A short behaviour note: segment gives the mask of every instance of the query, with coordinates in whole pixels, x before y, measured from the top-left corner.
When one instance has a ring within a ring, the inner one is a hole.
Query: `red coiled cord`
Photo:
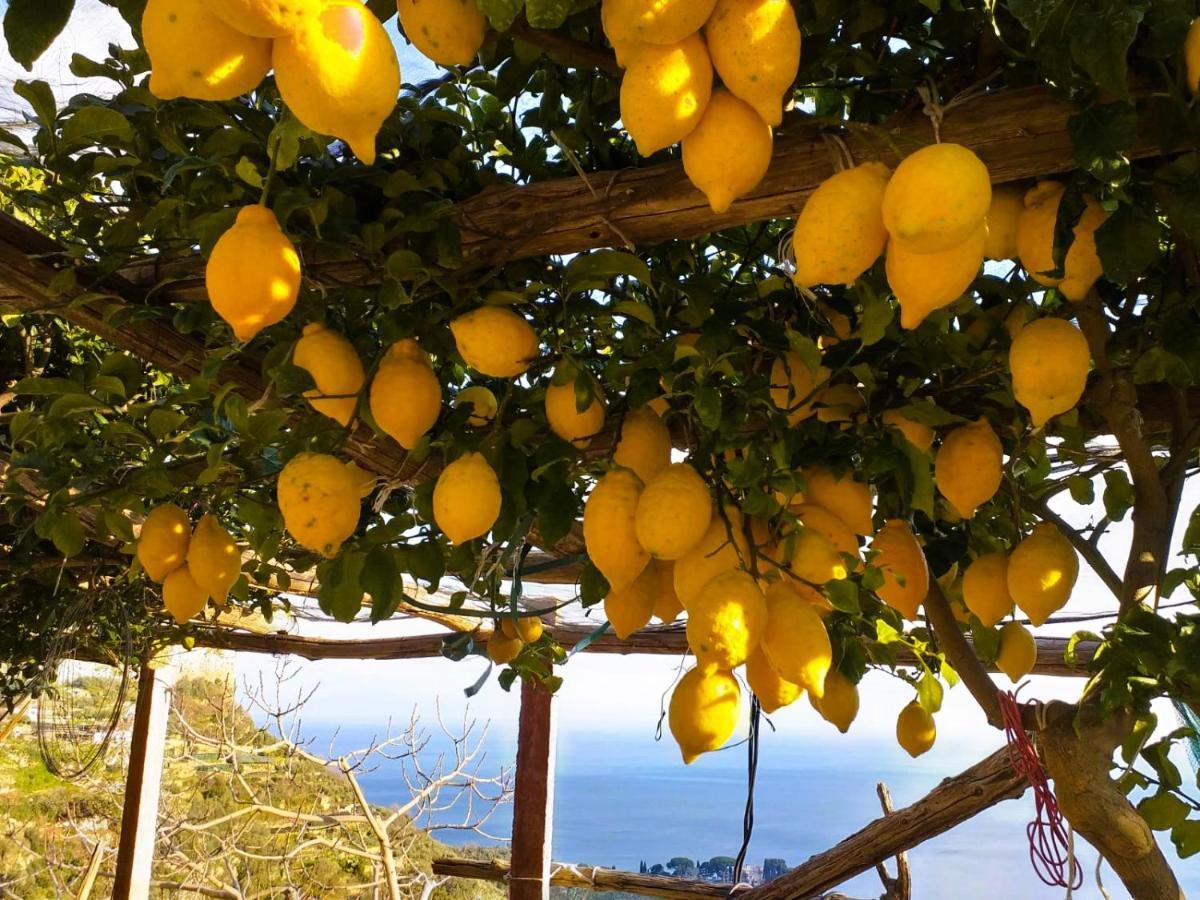
[[[1020,707],[1013,692],[999,691],[999,697],[1011,764],[1014,772],[1025,777],[1033,789],[1036,807],[1036,818],[1027,825],[1031,864],[1036,874],[1046,885],[1079,890],[1083,883],[1083,870],[1075,863],[1067,829],[1037,752],[1023,726]]]

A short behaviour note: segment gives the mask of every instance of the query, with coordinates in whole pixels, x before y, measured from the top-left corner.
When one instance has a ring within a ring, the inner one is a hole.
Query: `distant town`
[[[718,856],[705,861],[694,860],[686,857],[675,857],[664,863],[656,863],[649,865],[643,860],[640,864],[639,870],[641,874],[666,875],[718,883],[733,881],[736,859],[728,856]],[[751,885],[759,885],[770,881],[787,872],[789,867],[783,858],[765,858],[761,866],[744,865],[741,881]]]

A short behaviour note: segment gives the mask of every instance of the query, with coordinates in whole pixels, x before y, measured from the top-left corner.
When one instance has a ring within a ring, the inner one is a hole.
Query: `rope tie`
[[[747,796],[743,824],[743,841],[735,862],[733,874],[733,886],[730,891],[731,896],[742,883],[743,869],[754,829],[754,794],[759,752],[759,740],[761,713],[761,707],[757,696],[752,696],[747,744],[748,748],[748,767]]]
[[[1067,829],[1037,752],[1022,724],[1021,713],[1015,692],[1000,691],[999,696],[1011,766],[1014,772],[1026,778],[1033,790],[1035,801],[1035,819],[1027,825],[1031,864],[1039,879],[1046,885],[1076,890],[1083,886],[1083,873],[1075,861],[1072,838]],[[1035,707],[1040,727],[1045,727],[1045,708],[1038,702]]]

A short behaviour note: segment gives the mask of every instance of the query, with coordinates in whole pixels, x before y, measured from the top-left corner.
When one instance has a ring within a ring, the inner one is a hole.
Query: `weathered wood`
[[[556,738],[554,699],[550,691],[533,679],[522,679],[513,801],[512,856],[509,878],[509,897],[513,900],[549,900],[553,823]]]
[[[79,889],[76,894],[76,900],[90,900],[91,895],[100,871],[100,867],[107,848],[105,839],[101,838],[95,846],[92,853]]]
[[[590,866],[554,862],[551,867],[550,884],[555,887],[576,888],[595,891],[622,892],[681,900],[693,900],[697,898],[710,898],[718,900],[728,897],[733,886],[729,884],[700,882],[675,877],[643,874]],[[432,860],[432,870],[435,875],[507,883],[510,873],[510,864],[504,860],[482,860],[450,858]]]
[[[793,900],[815,896],[873,867],[878,862],[910,849],[956,826],[1001,801],[1021,796],[1027,788],[1026,780],[1011,770],[1007,748],[1003,748],[958,775],[943,781],[926,796],[909,806],[884,815],[830,849],[816,855],[780,877],[745,894],[746,900]]]

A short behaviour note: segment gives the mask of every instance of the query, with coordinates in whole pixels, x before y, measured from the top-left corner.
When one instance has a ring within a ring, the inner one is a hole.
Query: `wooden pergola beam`
[[[643,874],[586,865],[555,862],[551,864],[550,884],[555,887],[574,888],[594,891],[621,892],[681,900],[695,900],[702,897],[711,900],[727,900],[732,885],[726,884],[700,882],[669,876]],[[433,860],[431,866],[434,875],[505,883],[509,880],[511,868],[508,861],[499,859],[487,860],[443,858]]]

